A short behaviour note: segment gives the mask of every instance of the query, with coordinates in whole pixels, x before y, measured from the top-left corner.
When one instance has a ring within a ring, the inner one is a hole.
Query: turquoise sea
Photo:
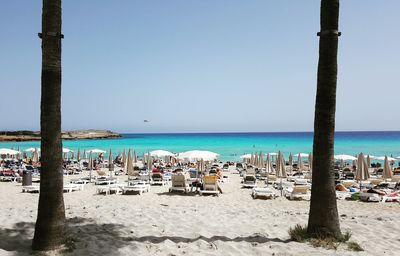
[[[192,133],[160,134],[123,134],[123,138],[116,139],[64,141],[62,146],[74,150],[81,149],[81,153],[85,149],[99,148],[105,150],[113,149],[113,155],[125,149],[137,150],[139,156],[146,152],[159,149],[167,150],[176,153],[184,151],[197,149],[213,151],[220,154],[220,159],[224,161],[229,160],[240,160],[239,156],[245,153],[250,153],[262,151],[263,153],[282,151],[286,156],[290,153],[296,154],[300,152],[308,153],[312,151],[312,146],[313,134],[310,132],[284,132],[280,133]],[[354,155],[361,152],[376,156],[382,156],[386,155],[395,157],[400,156],[400,132],[396,131],[390,132],[386,131],[384,132],[337,132],[335,138],[335,154],[347,154]],[[18,148],[23,149],[31,147],[39,147],[41,142],[0,142],[0,148]]]

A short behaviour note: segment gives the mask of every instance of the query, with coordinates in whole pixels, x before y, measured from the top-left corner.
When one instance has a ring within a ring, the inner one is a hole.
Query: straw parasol
[[[112,150],[110,148],[109,152],[108,167],[109,167],[110,177],[112,177],[112,173],[114,169],[113,158],[112,154]]]
[[[133,154],[133,160],[132,158],[133,162],[133,163],[137,163],[138,160],[136,151],[134,149]]]
[[[123,164],[125,165],[126,159],[127,161],[126,154],[126,149],[124,149],[122,155],[122,159],[121,159]]]
[[[304,170],[304,165],[302,160],[301,153],[299,153],[298,156],[298,169],[300,172]]]
[[[311,152],[308,157],[309,165],[310,172],[312,172],[313,168],[313,155]]]
[[[90,182],[92,182],[92,173],[93,165],[92,152],[90,152],[89,155],[89,161],[88,165],[90,173],[89,174]]]
[[[128,176],[128,177],[133,175],[130,175],[133,173],[133,169],[132,156],[131,149],[129,149],[126,163],[124,169],[126,172]]]
[[[292,173],[293,167],[293,157],[291,153],[290,152],[288,160],[289,162],[290,170],[289,168],[290,172],[291,173]]]
[[[362,181],[367,180],[368,180],[370,176],[368,171],[368,167],[363,153],[360,153],[358,157],[356,173],[355,178],[358,181],[360,181],[360,188],[361,190]]]
[[[366,158],[367,166],[369,169],[371,166],[371,159],[370,155],[367,155],[367,160]]]
[[[39,159],[38,150],[39,152],[38,148],[35,148],[34,152],[33,153],[33,157],[32,162],[34,163],[38,163],[39,161]]]
[[[282,182],[282,178],[286,177],[286,172],[284,160],[283,156],[279,150],[276,162],[276,176],[281,179],[280,180],[281,196],[283,195]]]
[[[148,152],[147,157],[147,168],[151,173],[152,167],[152,158],[150,154],[150,152]]]
[[[259,157],[259,168],[263,168],[264,166],[264,161],[262,152],[260,150]]]
[[[254,165],[254,156],[252,152],[250,159],[250,165]]]
[[[382,177],[386,182],[386,179],[390,179],[394,176],[393,175],[392,169],[387,156],[386,155],[384,162],[384,166],[382,176]]]

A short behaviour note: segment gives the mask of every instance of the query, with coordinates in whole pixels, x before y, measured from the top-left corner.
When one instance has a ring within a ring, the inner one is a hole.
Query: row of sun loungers
[[[65,184],[62,191],[70,193],[71,192],[84,190],[84,185],[82,184]],[[33,193],[39,193],[40,191],[40,186],[38,185],[31,185],[27,186],[22,186],[22,192]]]

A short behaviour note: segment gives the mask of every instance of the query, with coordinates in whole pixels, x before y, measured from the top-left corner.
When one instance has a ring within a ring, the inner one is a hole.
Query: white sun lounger
[[[115,184],[119,181],[118,180],[117,178],[100,178],[95,181],[95,185],[108,185]]]
[[[23,186],[22,188],[22,192],[37,193],[39,193],[40,189],[40,186],[36,185],[31,185],[29,186]]]
[[[359,197],[361,201],[370,202],[380,202],[382,198],[381,197],[379,194],[375,193],[373,193],[361,192]]]
[[[382,203],[387,202],[392,202],[397,201],[395,202],[400,202],[400,196],[382,196],[382,200],[381,201]]]
[[[167,180],[165,178],[164,180],[164,175],[160,173],[153,173],[151,179],[150,184],[153,185],[160,185],[162,186],[167,184]]]
[[[205,194],[210,194],[219,195],[218,184],[218,178],[215,176],[205,176],[203,179],[203,189],[199,191],[200,195]]]
[[[287,194],[286,197],[291,200],[305,200],[309,201],[311,198],[311,194],[309,190],[309,186],[305,186],[301,185],[303,186],[294,186],[292,191]]]
[[[246,175],[243,180],[243,182],[242,187],[245,188],[252,188],[256,187],[256,177],[253,175]]]
[[[143,192],[149,192],[150,188],[150,185],[145,183],[146,182],[139,182],[137,183],[132,185],[124,186],[122,189],[122,193],[125,194],[128,192],[138,192],[140,196]]]
[[[96,192],[97,194],[101,194],[103,193],[107,195],[111,194],[113,192],[116,194],[114,195],[122,194],[123,190],[126,186],[126,184],[110,184],[112,185],[104,186],[97,186],[96,188]]]
[[[84,189],[84,184],[66,184],[65,186],[64,184],[63,190],[64,192],[68,192],[69,193],[75,191],[79,191]]]
[[[171,179],[172,183],[172,185],[169,189],[169,192],[178,191],[180,191],[186,193],[190,191],[190,188],[188,183],[187,183],[185,175],[181,174],[175,174],[177,175],[172,175]]]
[[[266,187],[262,188],[260,188],[255,187],[252,191],[252,195],[253,199],[260,197],[268,199],[274,199],[276,198],[276,194],[271,189]]]

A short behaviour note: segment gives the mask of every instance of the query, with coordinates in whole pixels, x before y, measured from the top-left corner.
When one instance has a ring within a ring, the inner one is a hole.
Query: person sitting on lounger
[[[221,180],[222,178],[223,180],[223,176],[221,170],[218,168],[217,167],[216,176],[217,178]]]

